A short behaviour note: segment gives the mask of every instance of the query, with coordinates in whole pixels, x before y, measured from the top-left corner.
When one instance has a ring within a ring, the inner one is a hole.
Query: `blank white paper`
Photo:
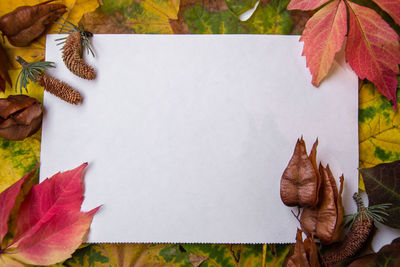
[[[45,116],[43,121],[40,176],[42,180],[58,172],[74,168],[84,162],[90,163],[85,175],[85,192],[84,211],[103,204],[94,218],[88,242],[194,242],[223,243],[271,243],[294,242],[298,222],[291,212],[280,200],[280,178],[292,155],[297,138],[303,135],[309,150],[315,139],[319,137],[318,158],[324,164],[329,163],[336,178],[343,173],[345,177],[344,199],[347,214],[355,210],[351,195],[357,191],[358,171],[358,92],[357,77],[345,63],[335,63],[331,74],[318,89],[312,86],[310,73],[306,66],[298,36],[248,35],[108,35],[94,35],[92,42],[97,57],[86,56],[87,61],[97,70],[97,78],[93,81],[84,80],[71,74],[62,61],[60,48],[55,41],[61,35],[47,35],[46,60],[55,62],[57,67],[48,73],[68,83],[81,92],[85,100],[80,106],[71,105],[45,92],[44,97]]]

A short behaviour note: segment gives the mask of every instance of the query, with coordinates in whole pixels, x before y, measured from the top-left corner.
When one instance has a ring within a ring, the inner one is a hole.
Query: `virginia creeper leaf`
[[[376,4],[392,17],[397,24],[400,25],[400,1],[396,0],[373,0]]]
[[[17,198],[20,193],[21,188],[25,181],[30,180],[35,173],[36,172],[36,168],[25,175],[19,180],[0,194],[0,246],[4,237],[8,231],[8,220],[11,212],[14,206],[17,201]]]
[[[288,164],[281,178],[280,191],[281,198],[284,204],[288,206],[314,206],[317,204],[318,200],[319,176],[316,174],[313,163],[307,154],[306,147],[304,140],[302,138],[297,140],[297,141],[293,155]]]
[[[342,47],[347,30],[347,21],[346,6],[342,0],[336,0],[321,9],[313,16],[308,21],[300,41],[304,42],[303,52],[302,56],[306,56],[307,64],[313,76],[312,82],[314,86],[318,86],[322,80],[328,73],[332,65],[335,55]]]
[[[349,12],[349,29],[346,50],[346,59],[352,68],[361,79],[367,79],[374,83],[377,88],[392,104],[396,109],[397,105],[396,96],[397,83],[398,83],[396,75],[399,74],[400,54],[399,36],[376,12],[371,9],[361,6],[346,0]]]
[[[317,8],[331,0],[292,0],[289,4],[287,8],[290,10],[296,9],[305,10],[312,10]]]
[[[360,169],[364,182],[369,201],[369,206],[386,203],[390,203],[391,205],[386,211],[389,215],[383,223],[391,227],[400,228],[400,185],[399,181],[400,177],[400,161],[395,161],[391,163],[385,163],[374,166],[376,167]]]

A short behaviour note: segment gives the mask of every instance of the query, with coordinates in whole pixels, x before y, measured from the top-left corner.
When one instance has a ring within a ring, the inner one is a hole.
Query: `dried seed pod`
[[[362,200],[356,192],[353,197],[357,204],[358,212],[349,231],[346,235],[342,242],[334,244],[327,249],[322,257],[323,261],[326,266],[335,266],[339,263],[344,261],[355,255],[363,246],[367,240],[371,232],[374,227],[374,222],[373,215],[365,207]]]
[[[54,0],[47,1],[34,6],[22,6],[5,15],[0,18],[0,29],[7,37],[10,43],[15,46],[27,46],[34,40],[41,36],[52,23],[60,16],[66,12],[66,6],[62,4],[48,4]]]
[[[42,109],[40,102],[33,98],[25,95],[11,95],[6,98],[0,99],[0,136],[9,140],[21,140],[33,134],[40,128],[43,114]]]
[[[43,74],[37,78],[36,82],[45,88],[45,90],[65,101],[72,104],[80,104],[82,101],[82,97],[80,93],[76,90],[67,84],[55,78],[45,74]]]
[[[297,140],[296,146],[292,157],[281,178],[280,191],[281,198],[284,204],[288,206],[315,206],[318,202],[318,194],[320,182],[319,174],[316,171],[316,167],[315,158],[318,141],[315,142],[311,153],[308,157],[304,140],[302,138]]]
[[[0,43],[0,92],[5,92],[6,82],[11,86],[11,80],[8,73],[9,65],[8,58],[5,51],[2,46]]]
[[[63,40],[60,44],[65,43],[62,49],[63,50],[62,55],[63,60],[66,66],[71,72],[80,77],[85,79],[92,80],[95,78],[96,74],[94,69],[84,61],[83,56],[83,50],[87,50],[88,54],[90,52],[94,57],[94,53],[90,43],[89,38],[93,36],[93,34],[89,32],[85,31],[84,27],[79,27],[64,19],[64,23],[57,23],[63,26],[62,27],[59,32],[62,33],[67,33],[68,37],[57,39],[58,41]]]
[[[282,266],[291,267],[310,267],[309,261],[308,260],[305,246],[302,239],[302,231],[299,229],[297,229],[296,239],[296,243],[292,246],[283,263]]]
[[[94,69],[85,62],[82,57],[82,51],[81,36],[80,32],[74,32],[69,35],[63,48],[63,53],[62,57],[64,62],[68,69],[76,75],[82,78],[90,80],[94,79],[96,75]]]
[[[16,90],[20,78],[20,92],[24,87],[27,91],[27,84],[32,80],[43,86],[45,90],[65,101],[72,104],[78,104],[82,102],[82,97],[79,92],[67,84],[55,78],[45,74],[45,70],[50,67],[54,67],[53,62],[36,62],[28,63],[20,57],[15,58],[23,67],[18,77],[16,85]]]

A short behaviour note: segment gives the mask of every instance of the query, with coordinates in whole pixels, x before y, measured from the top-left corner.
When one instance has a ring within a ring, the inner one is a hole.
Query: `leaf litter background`
[[[290,0],[206,0],[58,0],[68,7],[68,12],[63,16],[75,24],[82,23],[86,29],[95,33],[143,33],[168,34],[301,34],[307,20],[311,16],[311,12],[289,11],[285,9]],[[289,250],[289,245],[269,244],[257,245],[192,244],[86,244],[74,253],[73,257],[64,262],[53,266],[212,266],[280,266]],[[380,163],[400,160],[400,112],[394,112],[388,101],[368,82],[360,80],[359,95],[359,122],[360,168],[373,166]],[[41,131],[23,141],[8,141],[0,138],[0,192],[34,168],[39,160]],[[6,41],[3,45],[7,51],[12,64],[10,75],[14,84],[18,71],[18,65],[13,59],[17,54],[31,61],[44,60],[45,36],[25,48],[14,48]],[[44,1],[34,0],[0,0],[0,17],[21,5],[33,5]],[[43,89],[35,85],[30,85],[28,94],[42,102]],[[400,28],[395,26],[387,15],[381,14],[399,34]],[[0,97],[5,97],[10,94],[14,94],[14,90],[8,87],[5,93],[0,93]],[[241,15],[256,7],[248,19]],[[357,3],[368,4],[366,0],[358,0]],[[360,188],[364,190],[364,185],[360,179]],[[57,26],[53,26],[50,31],[56,31]],[[357,177],[348,177],[348,179],[357,179]]]

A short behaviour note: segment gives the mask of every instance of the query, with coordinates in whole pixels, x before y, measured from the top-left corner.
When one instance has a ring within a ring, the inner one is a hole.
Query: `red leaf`
[[[317,8],[321,6],[331,0],[293,0],[288,4],[287,9],[291,10],[295,9],[306,10],[312,10]]]
[[[328,73],[332,65],[335,55],[342,47],[347,30],[347,23],[346,6],[342,0],[337,0],[320,9],[315,15],[310,18],[305,27],[305,29],[300,40],[304,42],[303,55],[306,56],[308,66],[313,76],[312,83],[316,86],[318,86],[322,80]]]
[[[18,218],[16,234],[14,238],[14,241],[25,235],[28,231],[36,225],[42,223],[41,221],[49,219],[55,212],[62,211],[79,211],[84,198],[83,195],[82,173],[87,164],[87,162],[75,169],[61,173],[57,173],[52,177],[33,187],[32,189],[22,204],[18,214]]]
[[[86,213],[78,211],[68,211],[58,210],[46,219],[41,221],[37,224],[15,243],[8,248],[12,253],[12,257],[25,263],[39,265],[47,265],[54,264],[69,258],[84,240],[89,229],[93,217],[99,208],[98,207]]]
[[[398,25],[400,25],[400,1],[398,0],[373,0],[377,5],[391,16]]]
[[[1,242],[8,231],[8,220],[11,212],[16,202],[17,198],[20,193],[21,186],[23,185],[25,181],[30,180],[35,173],[36,172],[36,168],[25,175],[19,180],[4,191],[0,195],[0,246]]]
[[[396,76],[399,72],[398,64],[400,64],[400,52],[399,37],[395,31],[373,10],[356,4],[346,0],[349,10],[349,28],[348,39],[346,49],[346,59],[352,68],[362,80],[365,78],[373,82],[379,91],[396,107],[396,91],[398,82]]]

